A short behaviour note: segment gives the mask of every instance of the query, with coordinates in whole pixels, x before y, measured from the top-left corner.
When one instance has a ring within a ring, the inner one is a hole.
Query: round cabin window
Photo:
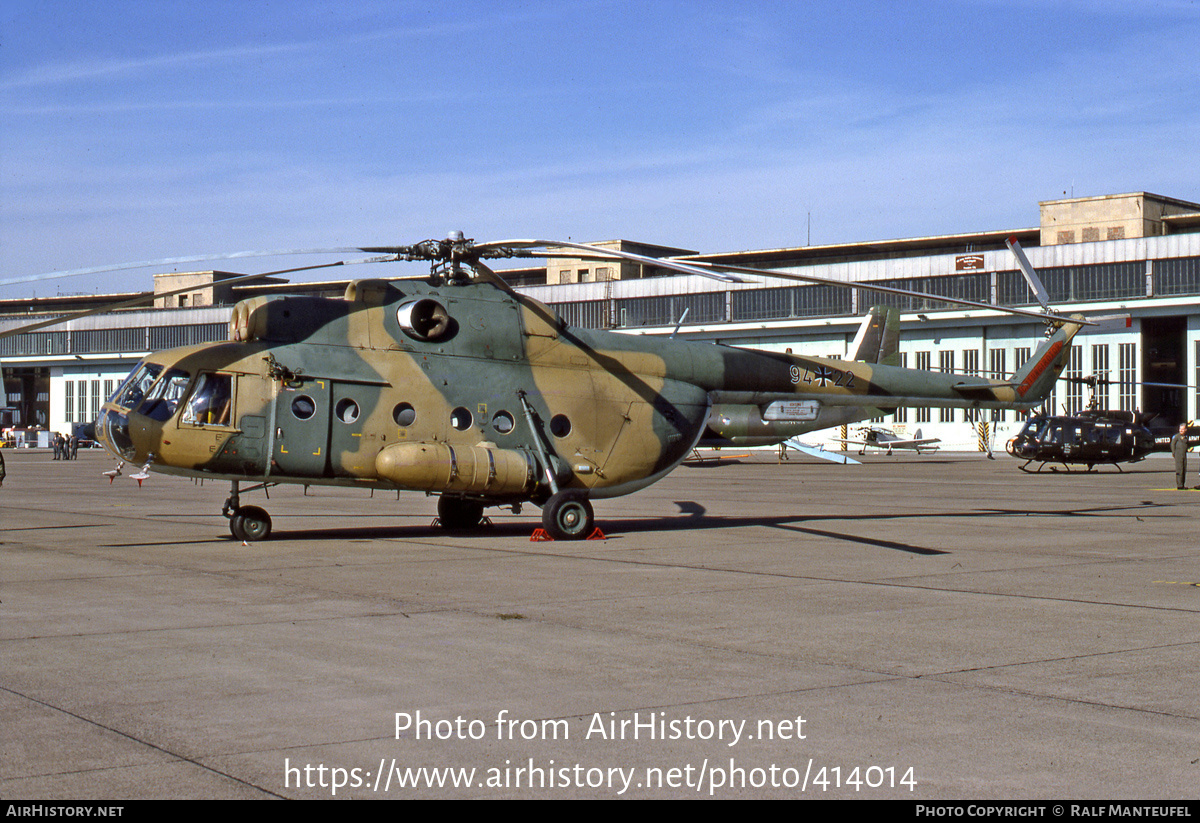
[[[400,403],[393,409],[393,419],[400,427],[407,427],[412,425],[415,421],[416,415],[414,407],[410,404],[406,403]]]
[[[494,415],[492,421],[492,425],[495,431],[500,434],[508,434],[512,432],[515,426],[515,421],[512,415],[508,411],[501,410]]]
[[[556,437],[560,438],[565,437],[570,434],[572,428],[570,420],[564,415],[558,414],[551,419],[550,426],[551,433]]]
[[[339,401],[335,408],[335,412],[338,419],[342,422],[347,424],[352,423],[358,419],[360,412],[358,404],[352,399],[347,398]]]
[[[316,405],[314,401],[311,397],[302,394],[295,397],[291,403],[291,411],[296,418],[302,420],[308,420],[314,416],[316,409]]]
[[[454,428],[459,431],[465,431],[471,427],[473,420],[471,412],[467,409],[463,407],[456,407],[451,414],[451,423]]]

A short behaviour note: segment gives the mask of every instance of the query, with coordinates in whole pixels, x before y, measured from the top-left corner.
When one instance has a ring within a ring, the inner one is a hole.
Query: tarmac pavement
[[[55,463],[47,451],[5,451],[8,474],[0,495],[0,798],[11,799],[777,797],[945,799],[1195,799],[1200,780],[1200,549],[1195,517],[1200,491],[1175,491],[1172,462],[1156,457],[1117,472],[1023,474],[1011,458],[961,454],[867,456],[858,468],[799,459],[777,466],[773,453],[726,451],[629,497],[594,503],[606,541],[530,542],[539,509],[495,512],[492,527],[466,534],[433,529],[434,499],[348,489],[283,487],[242,496],[273,515],[272,539],[247,546],[233,539],[220,512],[229,485],[152,475],[145,484],[100,476],[113,462],[98,451]]]

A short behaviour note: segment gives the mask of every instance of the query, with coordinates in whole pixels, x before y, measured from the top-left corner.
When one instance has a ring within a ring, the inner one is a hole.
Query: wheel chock
[[[544,529],[540,527],[535,529],[531,535],[530,542],[552,541],[556,540]],[[606,536],[598,526],[585,540],[607,540]]]

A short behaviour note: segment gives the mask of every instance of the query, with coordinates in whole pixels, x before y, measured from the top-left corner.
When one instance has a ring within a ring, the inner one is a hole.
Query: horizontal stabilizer
[[[825,460],[842,464],[857,465],[861,463],[841,453],[827,451],[821,447],[805,444],[795,439],[791,439],[781,444],[784,447],[791,448],[810,456]]]

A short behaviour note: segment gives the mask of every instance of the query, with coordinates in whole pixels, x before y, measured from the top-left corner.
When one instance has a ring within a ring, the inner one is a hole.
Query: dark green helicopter
[[[1109,410],[1084,410],[1079,415],[1065,416],[1037,415],[1029,418],[1022,430],[1006,444],[1006,451],[1013,456],[1027,461],[1018,468],[1027,471],[1031,462],[1041,462],[1038,471],[1048,463],[1061,465],[1069,470],[1071,465],[1083,465],[1089,471],[1099,464],[1112,464],[1120,470],[1120,464],[1139,461],[1155,450],[1155,439],[1150,429],[1138,421],[1135,413]]]
[[[1048,464],[1057,464],[1070,471],[1072,466],[1084,466],[1088,472],[1098,465],[1112,465],[1122,472],[1121,464],[1137,462],[1152,453],[1169,451],[1171,437],[1177,427],[1153,414],[1099,408],[1095,391],[1098,386],[1112,384],[1106,377],[1093,375],[1085,377],[1067,377],[1063,379],[1089,386],[1093,390],[1087,408],[1074,415],[1035,415],[1030,417],[1021,431],[1006,444],[1006,452],[1027,462],[1018,467],[1028,473],[1030,463],[1039,462],[1037,472]],[[1189,427],[1187,434],[1189,448],[1200,445],[1200,428]],[[1189,388],[1180,384],[1140,382],[1136,384],[1176,388]]]

